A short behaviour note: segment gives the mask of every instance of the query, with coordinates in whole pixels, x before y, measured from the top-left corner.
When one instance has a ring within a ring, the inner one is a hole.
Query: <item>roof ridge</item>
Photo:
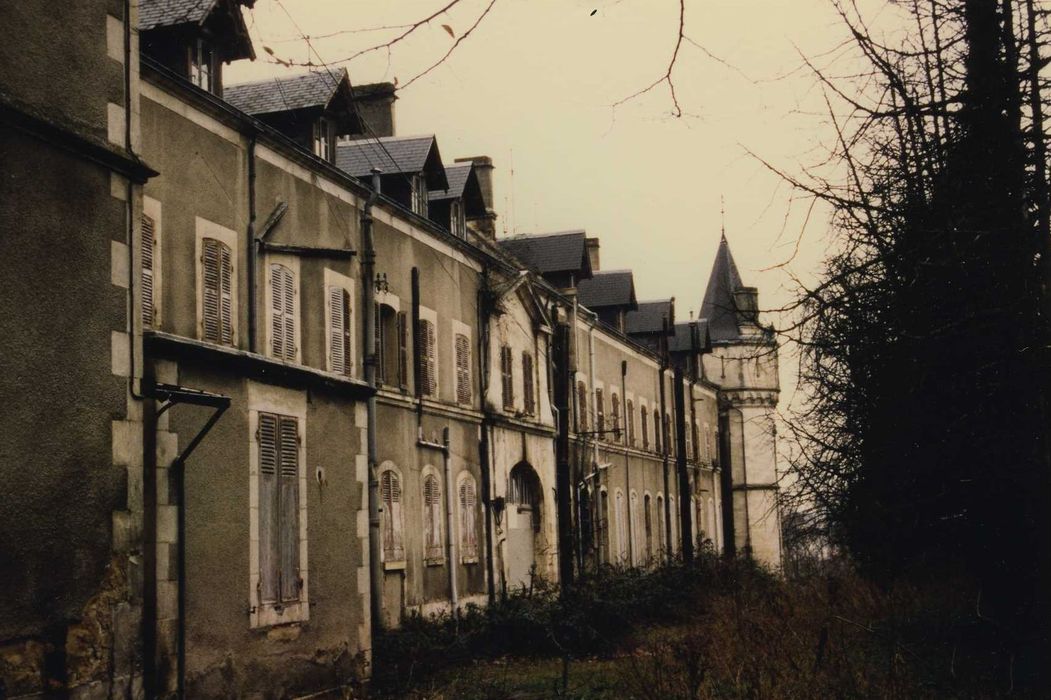
[[[573,235],[586,235],[586,230],[582,229],[571,229],[571,230],[543,233],[522,233],[502,238],[501,240],[511,240],[533,238],[540,238]]]
[[[285,76],[279,76],[275,75],[248,81],[224,85],[224,90],[235,88],[270,84],[282,81],[292,80],[304,78],[310,76],[320,76],[324,78],[331,78],[335,77],[330,72],[314,71],[308,71]],[[346,74],[346,68],[340,68],[341,73],[336,73],[340,77]]]

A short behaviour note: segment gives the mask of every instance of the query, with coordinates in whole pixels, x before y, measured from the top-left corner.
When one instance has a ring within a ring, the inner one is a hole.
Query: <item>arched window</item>
[[[521,509],[528,509],[532,511],[532,521],[534,530],[539,531],[540,524],[541,493],[539,480],[533,468],[525,463],[521,463],[512,469],[509,480],[507,502]]]
[[[426,474],[423,480],[423,510],[425,561],[429,564],[440,564],[443,560],[441,491],[440,482],[435,474]]]
[[[708,525],[709,531],[708,535],[714,546],[716,545],[718,540],[716,516],[714,502],[710,496],[708,499]]]
[[[640,541],[639,512],[639,505],[637,492],[633,490],[630,494],[629,510],[630,514],[630,552],[633,565],[638,565],[642,561]]]
[[[617,559],[618,563],[623,563],[627,562],[628,546],[626,528],[627,520],[626,505],[623,492],[618,489],[615,495],[615,520],[617,539]]]
[[[626,415],[625,420],[626,424],[627,444],[630,446],[634,447],[636,443],[635,426],[635,411],[633,401],[629,398],[626,403]]]
[[[611,440],[615,442],[619,442],[621,438],[620,433],[620,400],[618,394],[614,392],[611,395],[611,427],[612,433]]]
[[[465,474],[460,479],[458,494],[460,513],[460,545],[461,561],[465,563],[473,563],[478,561],[477,510],[477,491],[475,479],[471,474]]]
[[[661,443],[662,445],[661,436],[661,419],[659,413],[659,411],[656,407],[653,412],[653,424],[654,432],[653,437],[654,451],[659,454],[662,453]]]
[[[600,439],[605,439],[605,437],[602,433],[605,429],[605,422],[604,405],[603,390],[600,388],[595,388],[595,413],[596,417],[595,424],[595,430],[600,434],[596,437]]]
[[[644,519],[645,539],[644,562],[648,564],[652,560],[653,554],[654,536],[653,528],[654,528],[652,508],[652,500],[650,494],[645,494],[644,499]]]
[[[648,411],[646,406],[641,406],[641,417],[642,447],[645,451],[649,449],[649,423],[648,425],[649,416]]]
[[[604,487],[600,493],[599,515],[598,516],[599,523],[597,531],[600,560],[605,563],[610,563],[610,543],[609,539],[610,535],[609,524],[610,515],[608,493]]]
[[[383,504],[382,520],[383,546],[383,561],[401,561],[405,559],[403,542],[402,503],[402,490],[400,477],[393,469],[386,469],[381,472],[380,481],[380,491]]]
[[[664,499],[662,494],[658,494],[656,499],[657,503],[657,521],[655,524],[657,535],[656,540],[658,553],[663,554],[665,551],[665,526],[666,520]]]

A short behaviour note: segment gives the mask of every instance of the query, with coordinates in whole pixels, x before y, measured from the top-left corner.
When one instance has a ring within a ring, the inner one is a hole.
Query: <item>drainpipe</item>
[[[662,446],[662,458],[663,480],[666,497],[665,520],[666,541],[668,545],[666,551],[666,555],[669,565],[674,559],[674,549],[672,539],[672,519],[671,508],[667,506],[667,501],[671,496],[670,489],[668,447],[663,435],[659,435]],[[663,350],[663,346],[666,341],[668,329],[668,321],[666,316],[662,322],[663,330],[661,343],[660,364],[658,374],[659,386],[660,419],[658,428],[655,421],[655,432],[668,434],[664,429],[666,410],[666,388],[665,375],[667,367],[666,359],[667,355]],[[680,489],[679,500],[681,501],[682,493]],[[656,434],[653,439],[659,439]]]
[[[371,391],[366,403],[367,427],[368,497],[369,529],[370,597],[371,624],[373,633],[383,628],[383,594],[384,572],[382,558],[381,510],[377,459],[376,426],[376,331],[374,307],[375,303],[375,257],[372,209],[380,191],[380,170],[372,169],[372,190],[365,202],[360,221],[363,239],[362,272],[364,319],[364,368],[365,380]]]
[[[258,246],[255,233],[256,215],[256,155],[257,135],[254,129],[249,137],[247,153],[248,199],[247,252],[248,318],[248,352],[255,352],[257,345],[257,272],[257,250]]]
[[[636,503],[635,513],[631,513],[631,505],[630,496],[631,492],[630,475],[630,458],[627,447],[626,422],[627,415],[626,386],[627,360],[621,360],[621,390],[619,399],[618,432],[623,431],[625,447],[624,453],[625,461],[625,481],[629,504],[629,561],[634,566],[637,559],[636,551],[638,543],[634,540],[640,535],[635,527],[638,517],[638,509],[642,504]],[[615,433],[614,438],[616,442],[621,436]]]
[[[484,531],[486,546],[486,559],[487,594],[489,605],[495,604],[495,584],[494,559],[495,551],[493,538],[492,489],[490,451],[490,436],[491,426],[490,411],[487,399],[489,383],[489,311],[481,288],[478,293],[477,307],[479,334],[479,368],[481,405],[483,417],[480,429],[479,452],[482,499],[485,517],[484,522]],[[484,289],[491,283],[487,272],[483,279]]]
[[[560,322],[555,327],[554,345],[557,365],[554,392],[557,422],[556,431],[556,483],[559,573],[560,591],[564,595],[571,589],[573,582],[573,572],[572,483],[570,472],[569,445],[569,393],[570,389],[569,360],[569,328],[567,324]]]
[[[685,429],[685,403],[682,368],[676,366],[673,373],[674,392],[676,456],[676,463],[679,484],[682,542],[683,559],[686,564],[691,563],[693,559],[694,547],[692,522],[693,516],[690,497],[691,495],[686,458]]]

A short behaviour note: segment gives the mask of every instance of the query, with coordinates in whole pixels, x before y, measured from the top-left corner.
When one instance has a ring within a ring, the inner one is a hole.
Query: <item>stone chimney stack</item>
[[[353,86],[354,108],[363,123],[361,133],[349,135],[348,139],[355,139],[389,137],[396,134],[395,124],[394,103],[397,98],[395,94],[395,87],[393,83],[386,82]]]
[[[487,156],[474,156],[454,159],[456,163],[469,162],[473,163],[475,172],[483,197],[485,208],[485,214],[480,217],[473,217],[469,219],[476,230],[491,239],[496,239],[496,223],[497,215],[494,208],[492,173],[494,167],[491,158]]]
[[[587,237],[585,243],[590,265],[593,273],[600,271],[600,242],[598,238],[594,237]]]
[[[742,326],[758,324],[758,290],[754,287],[741,287],[734,291],[735,312],[737,316],[738,324]]]

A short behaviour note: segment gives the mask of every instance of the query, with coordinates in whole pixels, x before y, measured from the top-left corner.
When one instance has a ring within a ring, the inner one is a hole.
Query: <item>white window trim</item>
[[[460,559],[462,564],[475,564],[479,562],[479,550],[481,546],[481,538],[479,537],[478,518],[479,489],[477,480],[471,472],[463,470],[457,478],[456,485],[455,501],[458,512],[457,525],[460,550]],[[467,481],[473,482],[475,489],[475,508],[472,514],[475,524],[475,551],[473,555],[466,554],[463,550],[464,534],[462,530],[463,520],[462,507],[459,497],[460,488]]]
[[[197,340],[204,340],[204,331],[203,306],[204,302],[203,287],[203,239],[213,238],[228,246],[231,251],[231,334],[233,347],[239,347],[239,319],[240,307],[238,302],[239,290],[239,245],[237,232],[200,217],[195,217],[195,271],[197,334]]]
[[[401,312],[400,303],[400,298],[388,291],[379,291],[375,293],[374,300],[376,304],[383,305],[387,305],[397,312]]]
[[[421,305],[419,308],[419,319],[428,321],[434,325],[435,331],[435,355],[434,362],[435,370],[434,374],[435,382],[435,386],[433,394],[420,393],[427,399],[438,400],[441,396],[441,390],[442,386],[441,377],[440,329],[438,323],[438,315],[436,311]],[[413,361],[417,362],[418,347],[411,348]],[[414,372],[414,368],[410,367],[410,372]],[[411,318],[408,326],[412,325]]]
[[[298,391],[248,381],[249,430],[249,497],[250,517],[249,598],[251,602],[250,626],[254,628],[309,620],[309,592],[306,451],[307,428],[306,423],[307,404],[305,394]],[[300,576],[303,582],[298,602],[281,606],[262,603],[259,599],[260,532],[259,511],[259,447],[256,435],[261,412],[292,416],[299,420],[299,542]]]
[[[302,328],[301,300],[300,288],[302,280],[300,273],[300,259],[296,256],[286,254],[268,253],[263,256],[263,262],[265,273],[264,285],[265,311],[265,317],[264,321],[266,330],[265,344],[267,356],[273,357],[273,347],[272,324],[273,314],[271,294],[272,290],[271,282],[272,278],[271,265],[277,264],[282,265],[290,270],[294,279],[293,294],[294,335],[295,350],[293,363],[302,364],[302,344],[301,340]],[[285,362],[290,362],[283,358],[273,358]]]
[[[162,286],[163,262],[162,258],[163,242],[163,231],[162,208],[161,202],[149,196],[143,196],[143,213],[153,219],[154,223],[153,281],[153,323],[146,328],[160,328],[163,320],[163,302]],[[136,268],[141,280],[142,258],[142,253],[139,249]],[[140,289],[140,307],[136,315],[138,319],[142,320],[141,305],[141,286]],[[138,239],[141,245],[141,230]]]
[[[450,342],[450,356],[453,360],[453,384],[454,390],[453,403],[463,406],[473,406],[475,398],[474,393],[474,375],[473,368],[474,350],[472,329],[461,321],[453,319],[451,323],[452,332]],[[458,379],[456,365],[456,337],[459,334],[465,335],[468,340],[468,389],[471,396],[467,403],[460,403],[458,399]],[[436,369],[437,367],[437,356],[436,358]]]
[[[347,292],[349,300],[350,326],[350,336],[349,347],[344,349],[350,371],[347,376],[357,376],[358,372],[356,349],[357,345],[355,332],[358,325],[358,318],[356,314],[355,289],[355,281],[351,278],[326,267],[324,271],[324,293],[325,355],[326,369],[330,372],[334,372],[331,354],[331,339],[330,334],[332,333],[331,314],[328,291],[333,287],[341,288]],[[296,331],[298,336],[301,324],[298,317],[298,294],[296,294],[297,314]],[[297,349],[299,344],[297,337]]]
[[[446,519],[445,504],[446,498],[444,482],[441,475],[434,466],[427,464],[421,471],[419,481],[419,489],[421,509],[421,525],[422,527],[427,514],[427,505],[425,501],[424,485],[428,476],[433,476],[437,484],[439,491],[438,507],[439,511],[438,524],[438,540],[441,545],[441,554],[436,557],[427,557],[427,551],[428,543],[425,536],[427,532],[421,527],[421,531],[424,536],[422,543],[422,556],[425,567],[440,566],[446,564]]]

